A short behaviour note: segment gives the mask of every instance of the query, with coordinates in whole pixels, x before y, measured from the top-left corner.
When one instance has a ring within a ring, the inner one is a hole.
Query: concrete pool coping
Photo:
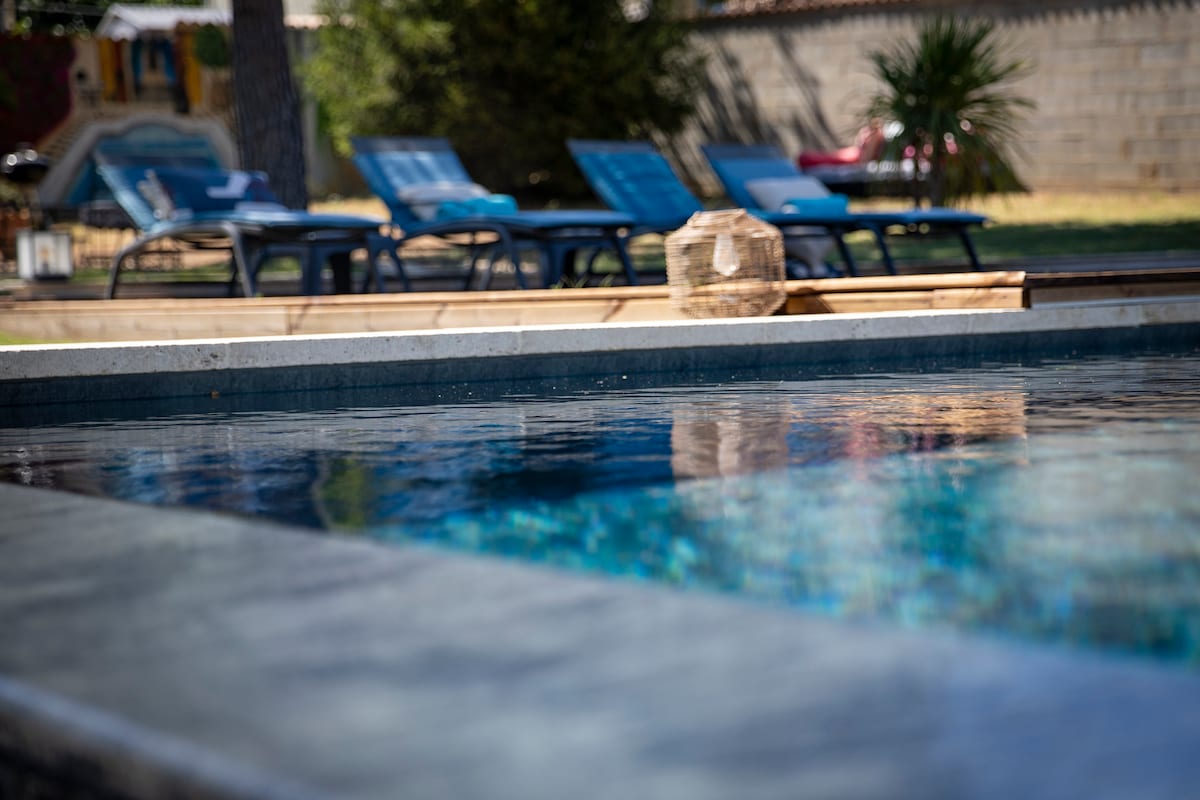
[[[1185,668],[1001,641],[844,623],[724,599],[414,548],[398,549],[227,517],[153,508],[4,485],[5,523],[0,528],[0,625],[0,774],[55,793],[84,786],[101,797],[304,798],[482,797],[486,798],[735,797],[1186,797],[1200,779],[1200,678]]]
[[[688,372],[793,364],[801,367],[892,362],[1057,349],[1065,353],[1161,337],[1195,340],[1200,303],[1190,298],[1154,298],[1073,305],[1061,304],[1022,309],[907,311],[706,320],[527,326],[144,342],[0,346],[0,405],[12,406],[172,397],[208,397],[269,391],[294,392],[387,385],[422,386],[599,376]]]
[[[544,797],[1018,796],[1173,797],[1187,795],[1200,777],[1200,678],[1185,667],[961,636],[837,622],[716,597],[570,575],[511,563],[326,537],[255,521],[0,485],[0,631],[0,785],[99,788],[98,796],[223,798]],[[1055,339],[1068,351],[1157,338],[1200,343],[1200,303],[1177,299],[1005,311],[908,312],[809,317],[176,342],[0,348],[0,398],[15,406],[120,397],[121,385],[149,393],[246,392],[385,380],[466,380],[501,375],[511,363],[537,377],[625,368],[658,370],[775,359],[880,359],[986,353]]]

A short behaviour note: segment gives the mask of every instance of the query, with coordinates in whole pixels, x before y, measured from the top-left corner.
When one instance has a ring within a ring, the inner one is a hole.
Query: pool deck
[[[324,537],[247,521],[0,485],[6,518],[0,538],[0,622],[0,773],[18,767],[59,789],[80,784],[126,798],[554,798],[1011,797],[1174,798],[1188,796],[1200,782],[1200,679],[1193,670],[950,635],[850,624],[653,587],[606,582],[501,562]]]
[[[1183,797],[1200,785],[1200,675],[1191,667],[978,637],[840,622],[719,597],[586,577],[507,562],[312,534],[255,521],[0,484],[0,795],[156,798],[606,798]],[[860,364],[990,352],[1055,341],[1061,352],[1157,338],[1200,343],[1200,301],[1178,296],[1048,304],[1034,308],[840,314],[706,322],[672,321],[0,348],[0,403],[13,413],[70,411],[87,403],[169,394],[212,402],[254,391],[336,389],[385,381],[449,388],[512,377],[587,381],[769,363]]]

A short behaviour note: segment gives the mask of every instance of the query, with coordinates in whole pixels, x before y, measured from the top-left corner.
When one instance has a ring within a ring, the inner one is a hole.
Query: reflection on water
[[[1025,393],[1011,389],[996,391],[957,388],[953,391],[896,392],[887,387],[871,387],[867,396],[860,391],[800,402],[786,390],[763,396],[723,397],[680,404],[672,409],[671,449],[673,474],[678,478],[701,478],[761,472],[799,462],[789,447],[789,434],[795,429],[826,441],[818,457],[870,461],[893,453],[931,451],[983,441],[1025,437]],[[804,448],[809,456],[817,456],[810,448]]]
[[[773,404],[753,404],[731,399],[673,408],[670,443],[672,473],[677,478],[703,478],[761,472],[784,467],[790,462],[787,438],[791,426],[786,399]]]
[[[395,405],[317,410],[164,415],[151,418],[0,430],[0,479],[166,505],[187,505],[260,516],[389,542],[421,541],[782,603],[844,616],[892,619],[901,624],[947,626],[1147,653],[1200,663],[1200,421],[1200,355],[1164,354],[1013,367],[797,381],[773,380],[434,406]]]

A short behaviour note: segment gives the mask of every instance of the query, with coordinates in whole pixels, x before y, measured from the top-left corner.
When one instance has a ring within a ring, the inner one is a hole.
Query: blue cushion
[[[490,193],[485,187],[469,181],[434,181],[403,186],[395,191],[396,198],[418,219],[425,221],[437,217],[440,205],[444,203],[452,203],[487,197]]]
[[[796,198],[786,200],[779,210],[785,213],[792,213],[801,215],[824,216],[838,216],[847,214],[848,204],[848,197],[843,194],[834,194],[824,197]]]
[[[279,200],[271,191],[264,176],[260,173],[192,168],[156,168],[147,171],[147,177],[168,196],[174,212],[172,216],[178,217],[183,210],[195,213],[231,210],[245,202],[278,204]],[[160,199],[151,202],[160,214],[165,210]]]
[[[440,219],[450,219],[469,216],[480,215],[490,216],[516,214],[518,210],[516,200],[512,196],[501,194],[492,194],[487,196],[470,198],[454,201],[445,201],[438,205],[436,217]]]

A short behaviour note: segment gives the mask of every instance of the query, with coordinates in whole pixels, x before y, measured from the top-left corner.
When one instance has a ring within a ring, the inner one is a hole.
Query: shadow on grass
[[[1182,251],[1200,251],[1200,219],[1166,223],[1113,224],[1030,224],[993,225],[973,231],[972,237],[983,264],[1041,257]],[[896,261],[936,261],[961,259],[964,255],[961,243],[955,236],[890,236],[888,242]],[[878,261],[878,251],[871,236],[859,233],[850,238],[852,251],[857,259],[869,264]]]

